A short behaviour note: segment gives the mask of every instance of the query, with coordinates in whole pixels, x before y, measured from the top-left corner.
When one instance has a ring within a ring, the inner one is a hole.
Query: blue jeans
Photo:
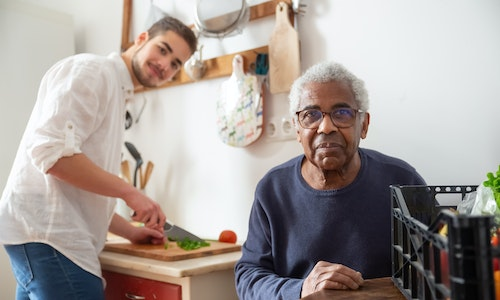
[[[52,247],[46,244],[40,243],[28,243],[19,245],[6,245],[4,246],[10,258],[13,272],[17,282],[16,295],[16,300],[47,300],[51,299],[84,300],[104,300],[104,289],[102,279],[82,269]]]

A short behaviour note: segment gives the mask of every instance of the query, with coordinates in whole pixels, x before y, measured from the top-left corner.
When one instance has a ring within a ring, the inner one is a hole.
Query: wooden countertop
[[[395,286],[390,277],[384,277],[386,278],[381,278],[365,280],[364,285],[357,290],[322,290],[301,299],[306,300],[325,300],[329,299],[344,300],[362,300],[366,299],[375,300],[405,300],[405,297],[400,293],[399,289]]]
[[[108,270],[119,270],[132,275],[136,273],[148,274],[152,276],[167,276],[179,278],[205,274],[210,272],[228,270],[233,269],[236,263],[241,258],[241,251],[237,251],[189,259],[185,259],[176,261],[162,261],[155,259],[113,252],[104,250],[99,256],[102,268]],[[110,234],[107,243],[120,243],[127,240]]]
[[[116,269],[130,270],[128,273],[136,272],[141,273],[148,273],[163,276],[180,277],[184,277],[204,274],[217,271],[232,269],[241,256],[241,251],[233,252],[197,258],[168,262],[118,253],[103,251],[99,257],[103,269],[111,270]]]

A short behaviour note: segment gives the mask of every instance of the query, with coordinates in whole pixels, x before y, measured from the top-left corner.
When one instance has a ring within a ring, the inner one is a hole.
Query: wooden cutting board
[[[276,23],[270,38],[268,49],[269,49],[269,78],[270,92],[274,94],[289,92],[291,86],[294,80],[300,76],[300,46],[298,34],[294,27],[291,25],[289,17],[289,5],[284,2],[279,2],[276,8]]]
[[[229,243],[223,243],[209,240],[210,246],[200,248],[193,250],[185,250],[177,246],[176,242],[169,242],[168,248],[165,249],[164,245],[139,244],[123,243],[106,243],[104,250],[119,253],[136,256],[165,261],[175,261],[187,259],[196,258],[219,254],[238,251],[241,251],[241,245]]]

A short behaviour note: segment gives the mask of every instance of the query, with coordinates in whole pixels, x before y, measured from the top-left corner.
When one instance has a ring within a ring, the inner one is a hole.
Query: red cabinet
[[[173,284],[122,274],[109,271],[103,270],[103,275],[107,283],[105,291],[106,300],[128,300],[126,299],[139,300],[143,299],[146,300],[182,300],[181,286]]]

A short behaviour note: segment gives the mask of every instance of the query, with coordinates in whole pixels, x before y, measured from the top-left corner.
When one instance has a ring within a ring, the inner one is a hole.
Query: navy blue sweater
[[[389,185],[394,184],[426,184],[423,179],[412,166],[401,160],[367,149],[360,149],[361,163],[360,171],[355,180],[345,188],[325,191],[312,189],[301,176],[301,164],[304,154],[270,170],[258,183],[250,216],[248,236],[242,248],[243,255],[235,267],[237,291],[240,299],[299,299],[303,281],[319,260],[342,264],[360,272],[365,279],[380,277],[391,276],[391,199]]]

